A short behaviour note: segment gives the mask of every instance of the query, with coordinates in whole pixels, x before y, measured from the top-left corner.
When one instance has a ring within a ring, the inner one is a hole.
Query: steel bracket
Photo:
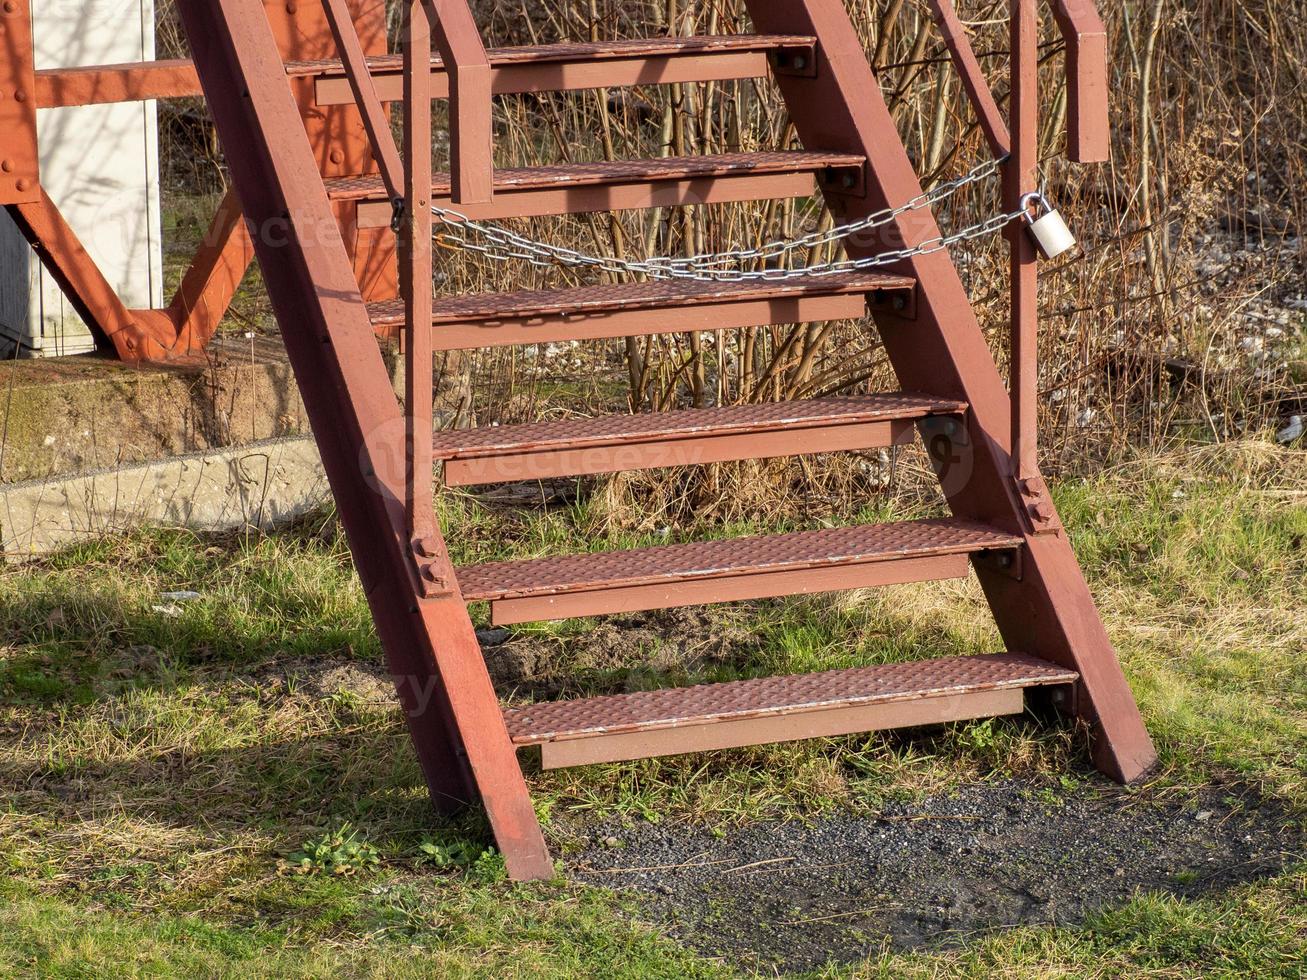
[[[412,552],[419,596],[426,599],[444,598],[454,594],[454,573],[442,539],[437,534],[427,534],[415,538],[412,542]]]
[[[973,563],[978,567],[994,571],[1016,581],[1021,581],[1023,577],[1023,558],[1024,550],[1019,548],[980,552],[972,556]]]
[[[1040,476],[1017,479],[1017,487],[1023,507],[1034,534],[1056,534],[1063,531],[1063,526],[1054,506],[1046,484]]]
[[[857,166],[837,167],[829,167],[820,174],[818,179],[823,193],[831,195],[842,195],[848,197],[865,198],[867,194],[867,179],[866,164]]]
[[[817,60],[816,43],[812,43],[783,47],[769,53],[768,58],[773,74],[794,77],[816,78],[817,74]]]
[[[886,290],[876,290],[868,295],[868,311],[878,316],[892,316],[903,320],[912,321],[917,319],[918,299],[918,285],[910,289]]]
[[[41,200],[37,136],[34,55],[29,5],[27,0],[4,0],[0,5],[0,48],[4,53],[0,60],[0,151],[0,205],[30,204]]]

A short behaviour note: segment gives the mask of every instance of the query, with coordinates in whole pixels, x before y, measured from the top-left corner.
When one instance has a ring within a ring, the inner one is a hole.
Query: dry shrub
[[[1042,152],[1048,195],[1068,217],[1085,248],[1044,268],[1042,366],[1044,455],[1051,470],[1078,469],[1181,443],[1261,430],[1302,402],[1302,318],[1280,302],[1303,292],[1304,140],[1307,129],[1307,37],[1273,0],[1128,0],[1101,5],[1113,40],[1113,159],[1106,166],[1070,167],[1063,156],[1066,101],[1061,40],[1045,15]],[[458,424],[506,422],[565,414],[712,405],[897,387],[870,322],[800,325],[477,352],[444,367],[440,386],[458,394]],[[795,145],[786,109],[771,84],[764,80],[504,98],[495,110],[500,165],[785,148]],[[907,147],[927,185],[966,171],[988,154],[924,0],[848,0]],[[538,238],[583,250],[634,258],[721,250],[804,233],[832,220],[816,201],[787,201],[518,221],[512,224]],[[631,478],[609,485],[608,497],[638,494],[643,522],[765,502],[781,513],[867,495],[886,483],[884,459],[843,456],[809,462],[754,464]],[[745,32],[751,28],[741,0],[568,0],[551,4],[478,0],[474,3],[488,43],[499,45],[673,34]],[[1006,366],[1006,245],[997,236],[954,250],[1001,368]],[[588,272],[543,271],[442,249],[439,290],[452,292],[560,286],[595,280]],[[966,0],[958,5],[994,90],[1006,96],[1007,3]],[[999,207],[996,185],[958,195],[939,215],[945,229],[968,225]]]

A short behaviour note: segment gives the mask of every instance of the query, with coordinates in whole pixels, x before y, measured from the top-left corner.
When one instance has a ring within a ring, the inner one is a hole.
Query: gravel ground
[[[876,816],[837,816],[811,824],[787,822],[750,826],[719,837],[704,829],[680,825],[592,826],[586,829],[584,850],[569,857],[570,877],[587,883],[635,891],[644,917],[696,949],[751,968],[788,972],[859,959],[883,948],[924,949],[957,944],[980,933],[1018,924],[1077,924],[1099,906],[1118,904],[1141,890],[1192,896],[1276,873],[1303,855],[1304,834],[1276,804],[1255,800],[1246,789],[1213,786],[1185,797],[1128,792],[1088,774],[1072,784],[1013,782],[975,785],[915,803],[889,804]]]

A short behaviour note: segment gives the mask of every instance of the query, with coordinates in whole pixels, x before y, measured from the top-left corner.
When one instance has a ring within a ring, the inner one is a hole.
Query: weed
[[[289,855],[284,862],[284,870],[297,874],[323,874],[348,876],[375,869],[380,866],[380,857],[376,848],[362,839],[358,831],[347,822],[307,843],[299,850]]]

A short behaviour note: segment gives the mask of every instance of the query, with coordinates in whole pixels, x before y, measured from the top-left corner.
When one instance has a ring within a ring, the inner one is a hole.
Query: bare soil
[[[569,858],[569,876],[578,881],[633,891],[641,903],[643,917],[697,950],[756,970],[791,972],[860,959],[884,949],[933,949],[956,945],[990,931],[1030,924],[1078,925],[1098,909],[1120,904],[1139,892],[1161,892],[1190,898],[1275,874],[1304,856],[1304,832],[1285,810],[1238,787],[1213,785],[1188,796],[1124,790],[1085,772],[1072,784],[1011,781],[967,786],[950,795],[888,805],[876,816],[838,816],[807,825],[791,821],[751,826],[720,837],[705,829],[680,825],[608,825],[589,828],[585,849]]]

